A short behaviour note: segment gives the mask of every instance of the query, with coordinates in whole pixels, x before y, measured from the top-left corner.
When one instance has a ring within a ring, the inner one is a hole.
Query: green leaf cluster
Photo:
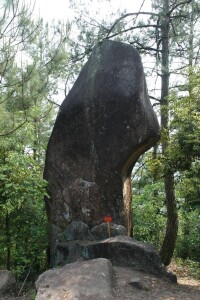
[[[43,198],[46,193],[46,183],[42,178],[42,169],[38,162],[35,161],[31,155],[18,152],[10,151],[4,160],[4,164],[0,164],[0,205],[1,235],[1,241],[4,247],[0,249],[0,265],[5,268],[7,259],[6,258],[8,247],[11,254],[10,266],[18,276],[24,276],[28,269],[31,268],[31,276],[35,275],[46,267],[46,253],[45,253],[47,245],[47,223]]]
[[[145,184],[141,191],[133,196],[133,237],[139,240],[148,242],[153,244],[159,249],[164,236],[166,219],[166,209],[164,205],[164,201],[165,197],[163,190],[163,182],[159,182],[155,183],[151,183]]]
[[[68,23],[64,24],[60,23],[44,24],[42,19],[32,19],[32,4],[28,7],[24,1],[18,0],[0,1],[0,105],[0,236],[0,268],[12,269],[21,279],[25,277],[30,269],[29,279],[35,279],[34,277],[45,269],[47,265],[47,224],[45,207],[43,198],[46,194],[46,183],[43,179],[43,172],[46,148],[48,140],[55,118],[59,104],[57,95],[61,92],[60,97],[64,98],[65,81],[68,57],[68,46],[70,27]]]
[[[161,138],[161,143],[167,139],[168,146],[164,155],[158,144],[156,153],[148,152],[139,160],[134,169],[133,186],[133,232],[135,237],[141,240],[152,242],[159,247],[164,236],[166,219],[165,196],[165,190],[161,179],[167,174],[174,174],[175,182],[175,190],[179,222],[179,231],[175,251],[175,255],[183,259],[188,259],[200,262],[199,250],[200,246],[200,155],[200,109],[200,100],[199,96],[200,92],[200,72],[199,68],[191,68],[188,73],[188,82],[187,91],[181,97],[176,93],[172,93],[169,98],[169,110],[170,114],[169,123],[169,134]]]

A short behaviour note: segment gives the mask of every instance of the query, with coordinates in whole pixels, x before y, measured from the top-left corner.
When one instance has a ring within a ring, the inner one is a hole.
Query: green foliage
[[[164,237],[166,222],[166,218],[165,195],[163,182],[159,176],[161,174],[157,174],[157,180],[154,182],[155,174],[155,169],[159,171],[160,167],[157,168],[157,163],[152,162],[153,166],[152,168],[149,153],[145,154],[136,167],[139,170],[132,180],[133,190],[133,237],[140,240],[152,243],[159,249],[162,243]],[[199,200],[200,192],[199,188],[200,186],[199,175],[200,165],[199,161],[195,161],[190,169],[186,171],[177,173],[175,179],[176,185],[175,185],[179,219],[179,229],[175,252],[175,256],[183,259],[187,259],[200,262],[200,256],[199,252],[200,244],[200,204]]]
[[[189,72],[189,76],[188,95],[180,98],[176,95],[172,95],[170,102],[170,107],[171,117],[170,128],[171,132],[170,143],[168,150],[168,154],[171,168],[175,171],[180,171],[189,170],[191,166],[192,162],[200,158],[200,142],[199,138],[200,134],[200,100],[199,96],[200,90],[200,69],[190,69]]]
[[[160,177],[159,179],[155,171],[160,167],[154,164],[152,168],[151,162],[155,160],[152,159],[152,153],[149,151],[139,159],[133,171],[132,185],[133,195],[132,205],[133,207],[133,237],[140,240],[152,243],[159,249],[162,242],[165,231],[166,217],[165,197],[164,188],[164,184]],[[157,179],[155,182],[155,177]]]
[[[41,20],[32,20],[32,6],[28,7],[24,1],[16,0],[0,1],[0,43],[1,47],[0,56],[0,225],[0,240],[1,244],[0,253],[0,267],[12,269],[22,280],[30,270],[29,280],[46,269],[47,224],[44,199],[46,183],[42,178],[46,146],[50,134],[57,110],[56,97],[58,93],[58,85],[63,91],[62,99],[64,95],[64,85],[62,81],[65,77],[66,67],[68,58],[67,45],[70,28],[69,24],[64,25],[60,23],[48,25]]]
[[[200,134],[199,97],[200,88],[199,73],[199,69],[189,69],[188,92],[185,96],[179,98],[176,93],[169,97],[170,121],[170,134],[161,140],[168,138],[168,147],[164,156],[157,147],[157,153],[153,157],[151,153],[145,153],[142,161],[138,161],[139,171],[133,179],[133,191],[134,195],[133,200],[133,214],[134,236],[139,239],[154,243],[156,245],[160,245],[165,227],[165,193],[163,184],[160,183],[163,176],[168,173],[175,173],[175,188],[178,212],[179,220],[179,229],[177,242],[175,251],[175,255],[184,259],[200,261],[199,249],[200,245],[200,159],[199,155],[200,151],[200,147],[199,138]]]
[[[64,93],[65,83],[61,80],[65,79],[66,65],[68,58],[67,45],[70,28],[69,24],[64,25],[60,23],[50,25],[44,24],[42,20],[33,21],[31,17],[31,8],[29,8],[20,1],[11,0],[4,3],[0,8],[1,15],[0,20],[0,41],[1,45],[0,64],[0,113],[3,114],[3,119],[0,123],[0,136],[4,136],[16,130],[25,124],[30,122],[35,118],[37,108],[40,107],[39,119],[46,119],[48,114],[56,103],[55,98],[58,92],[58,84],[63,90],[63,99]],[[40,110],[43,105],[44,109]]]
[[[6,203],[1,203],[1,211],[6,214],[10,214],[17,209],[25,208],[27,204],[27,199],[31,199],[32,206],[34,205],[35,199],[40,199],[44,196],[45,188],[45,182],[41,178],[41,166],[37,165],[39,164],[33,160],[32,156],[21,153],[15,152],[10,152],[5,159],[5,164],[0,166],[0,183],[1,181],[0,190],[0,194],[2,199],[6,199]]]
[[[193,162],[190,169],[181,173],[181,175],[177,180],[176,188],[177,200],[179,207],[179,222],[180,224],[179,229],[179,233],[176,248],[176,255],[184,259],[189,259],[197,261],[200,261],[200,256],[199,252],[200,244],[200,185],[200,161],[195,160],[197,161]]]
[[[196,161],[192,163],[190,169],[181,173],[181,175],[177,180],[177,189],[179,193],[178,194],[182,200],[183,198],[185,202],[184,204],[184,208],[189,210],[193,209],[198,208],[200,207],[200,184],[199,180],[200,176],[200,161],[196,159]]]
[[[164,205],[164,200],[163,183],[161,182],[153,183],[145,185],[140,194],[133,195],[133,237],[139,240],[149,242],[153,244],[158,248],[159,248],[163,239],[165,227],[166,219],[166,209]]]
[[[31,277],[45,269],[46,263],[46,253],[45,253],[47,245],[46,218],[43,198],[46,193],[45,190],[46,183],[42,178],[42,171],[41,167],[29,154],[25,155],[19,152],[10,152],[5,159],[5,164],[0,166],[0,208],[1,206],[0,220],[2,225],[1,232],[1,241],[5,246],[0,249],[0,265],[5,268],[7,249],[9,246],[11,253],[11,267],[18,276],[25,276],[29,268],[31,268]],[[9,245],[5,243],[9,234]],[[9,228],[5,221],[9,219]]]
[[[182,267],[187,270],[187,274],[199,280],[200,280],[200,263],[189,259],[184,259],[184,260],[178,257],[177,258],[176,256],[175,261],[177,265]]]
[[[179,212],[179,218],[180,226],[179,233],[176,246],[176,256],[181,258],[184,259],[189,259],[191,260],[200,262],[200,255],[199,251],[200,247],[200,233],[199,235],[200,229],[200,209],[197,209],[189,211],[185,211],[184,209],[180,209]]]

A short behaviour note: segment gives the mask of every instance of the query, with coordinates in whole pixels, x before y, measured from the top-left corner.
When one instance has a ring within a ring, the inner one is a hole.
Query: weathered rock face
[[[148,97],[142,64],[138,52],[129,45],[123,43],[106,40],[94,48],[88,61],[83,68],[76,82],[61,106],[55,124],[47,149],[44,177],[48,182],[48,191],[50,198],[45,200],[50,228],[50,250],[55,249],[55,237],[54,228],[64,230],[73,220],[80,220],[92,227],[101,223],[103,216],[110,214],[113,218],[113,222],[125,226],[130,233],[131,227],[131,195],[130,174],[133,166],[140,155],[156,143],[159,137],[159,126]]]
[[[100,240],[107,239],[109,237],[108,234],[108,224],[104,222],[99,225],[96,226],[91,229],[91,232],[93,236],[94,236],[96,240]],[[109,228],[110,226],[110,237],[113,237],[121,235],[125,236],[127,235],[127,231],[126,228],[121,225],[113,224],[115,223],[110,223]]]
[[[101,257],[109,259],[114,265],[118,265],[130,267],[142,270],[146,272],[149,272],[159,277],[168,279],[173,282],[177,280],[175,275],[167,271],[161,260],[161,259],[154,246],[153,245],[135,240],[133,238],[125,236],[116,236],[102,241],[90,242],[79,242],[81,252],[81,256],[85,259],[93,259]]]
[[[88,299],[98,300],[107,299],[109,300],[114,299],[112,295],[113,275],[112,264],[106,259],[101,258],[93,260],[84,262],[78,262],[66,265],[62,268],[58,269],[49,270],[42,274],[38,279],[36,283],[36,288],[38,292],[35,300],[44,300],[48,299],[57,300],[63,299],[70,300],[84,300]]]
[[[115,265],[130,267],[141,270],[145,272],[149,272],[161,278],[165,278],[173,282],[176,282],[176,276],[171,273],[170,274],[162,263],[161,259],[155,248],[150,244],[138,241],[126,236],[116,236],[110,238],[99,241],[91,241],[79,240],[67,242],[59,242],[55,250],[56,256],[54,261],[56,265],[62,266],[68,263],[83,260],[91,260],[99,258],[104,258],[108,259]]]
[[[77,240],[81,240],[94,241],[95,239],[95,238],[90,231],[88,225],[84,223],[81,221],[73,221],[61,234],[57,235],[58,242],[64,242]]]
[[[159,278],[147,272],[143,272],[135,268],[117,266],[113,266],[109,260],[103,258],[100,258],[82,262],[82,261],[74,263],[68,264],[63,267],[49,270],[40,275],[36,283],[37,295],[35,300],[59,300],[63,299],[70,300],[114,300],[147,299],[199,299],[196,292],[196,297],[186,297],[191,295],[191,289],[189,294],[185,294],[185,290],[181,295],[177,293],[179,288],[175,285],[172,285],[173,281],[159,276]],[[165,290],[161,295],[161,289]]]
[[[108,228],[108,223],[102,223],[94,227],[90,230],[87,224],[80,221],[74,221],[69,225],[67,226],[66,230],[56,235],[56,245],[54,250],[51,254],[51,266],[62,266],[67,263],[71,263],[83,258],[82,251],[82,245],[78,242],[86,241],[86,243],[92,241],[97,242],[95,241],[106,239],[109,237]],[[121,235],[127,235],[127,231],[125,227],[110,222],[110,236],[113,237]]]
[[[9,289],[14,287],[16,283],[16,281],[12,273],[10,272],[12,271],[4,270],[0,270],[0,295],[8,291],[9,291]]]

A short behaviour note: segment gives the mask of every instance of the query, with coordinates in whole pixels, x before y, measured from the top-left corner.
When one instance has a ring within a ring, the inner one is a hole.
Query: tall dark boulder
[[[46,157],[44,177],[48,182],[48,191],[50,198],[46,199],[47,214],[50,227],[50,247],[52,252],[56,242],[56,233],[65,228],[74,220],[80,220],[92,227],[102,222],[103,216],[109,214],[113,217],[113,221],[126,227],[130,233],[131,225],[131,193],[130,176],[132,168],[139,156],[157,142],[159,138],[159,126],[148,97],[142,63],[138,52],[130,45],[113,41],[105,40],[95,47],[88,61],[83,68],[76,82],[61,106],[49,142]]]

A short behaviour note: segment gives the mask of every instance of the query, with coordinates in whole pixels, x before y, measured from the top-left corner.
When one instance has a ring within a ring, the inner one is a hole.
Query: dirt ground
[[[118,300],[200,300],[200,281],[187,277],[178,278],[178,284],[173,284],[149,274],[133,270],[133,269],[121,267],[115,267],[116,276],[115,299]]]
[[[115,276],[115,280],[114,299],[119,300],[200,300],[200,281],[193,278],[187,276],[187,272],[182,271],[174,265],[170,265],[170,270],[177,275],[178,280],[178,284],[173,284],[162,279],[146,273],[139,271],[134,270],[130,268],[124,267],[114,267]],[[13,297],[8,295],[0,296],[0,300],[33,300],[33,291],[31,291],[22,297]]]

